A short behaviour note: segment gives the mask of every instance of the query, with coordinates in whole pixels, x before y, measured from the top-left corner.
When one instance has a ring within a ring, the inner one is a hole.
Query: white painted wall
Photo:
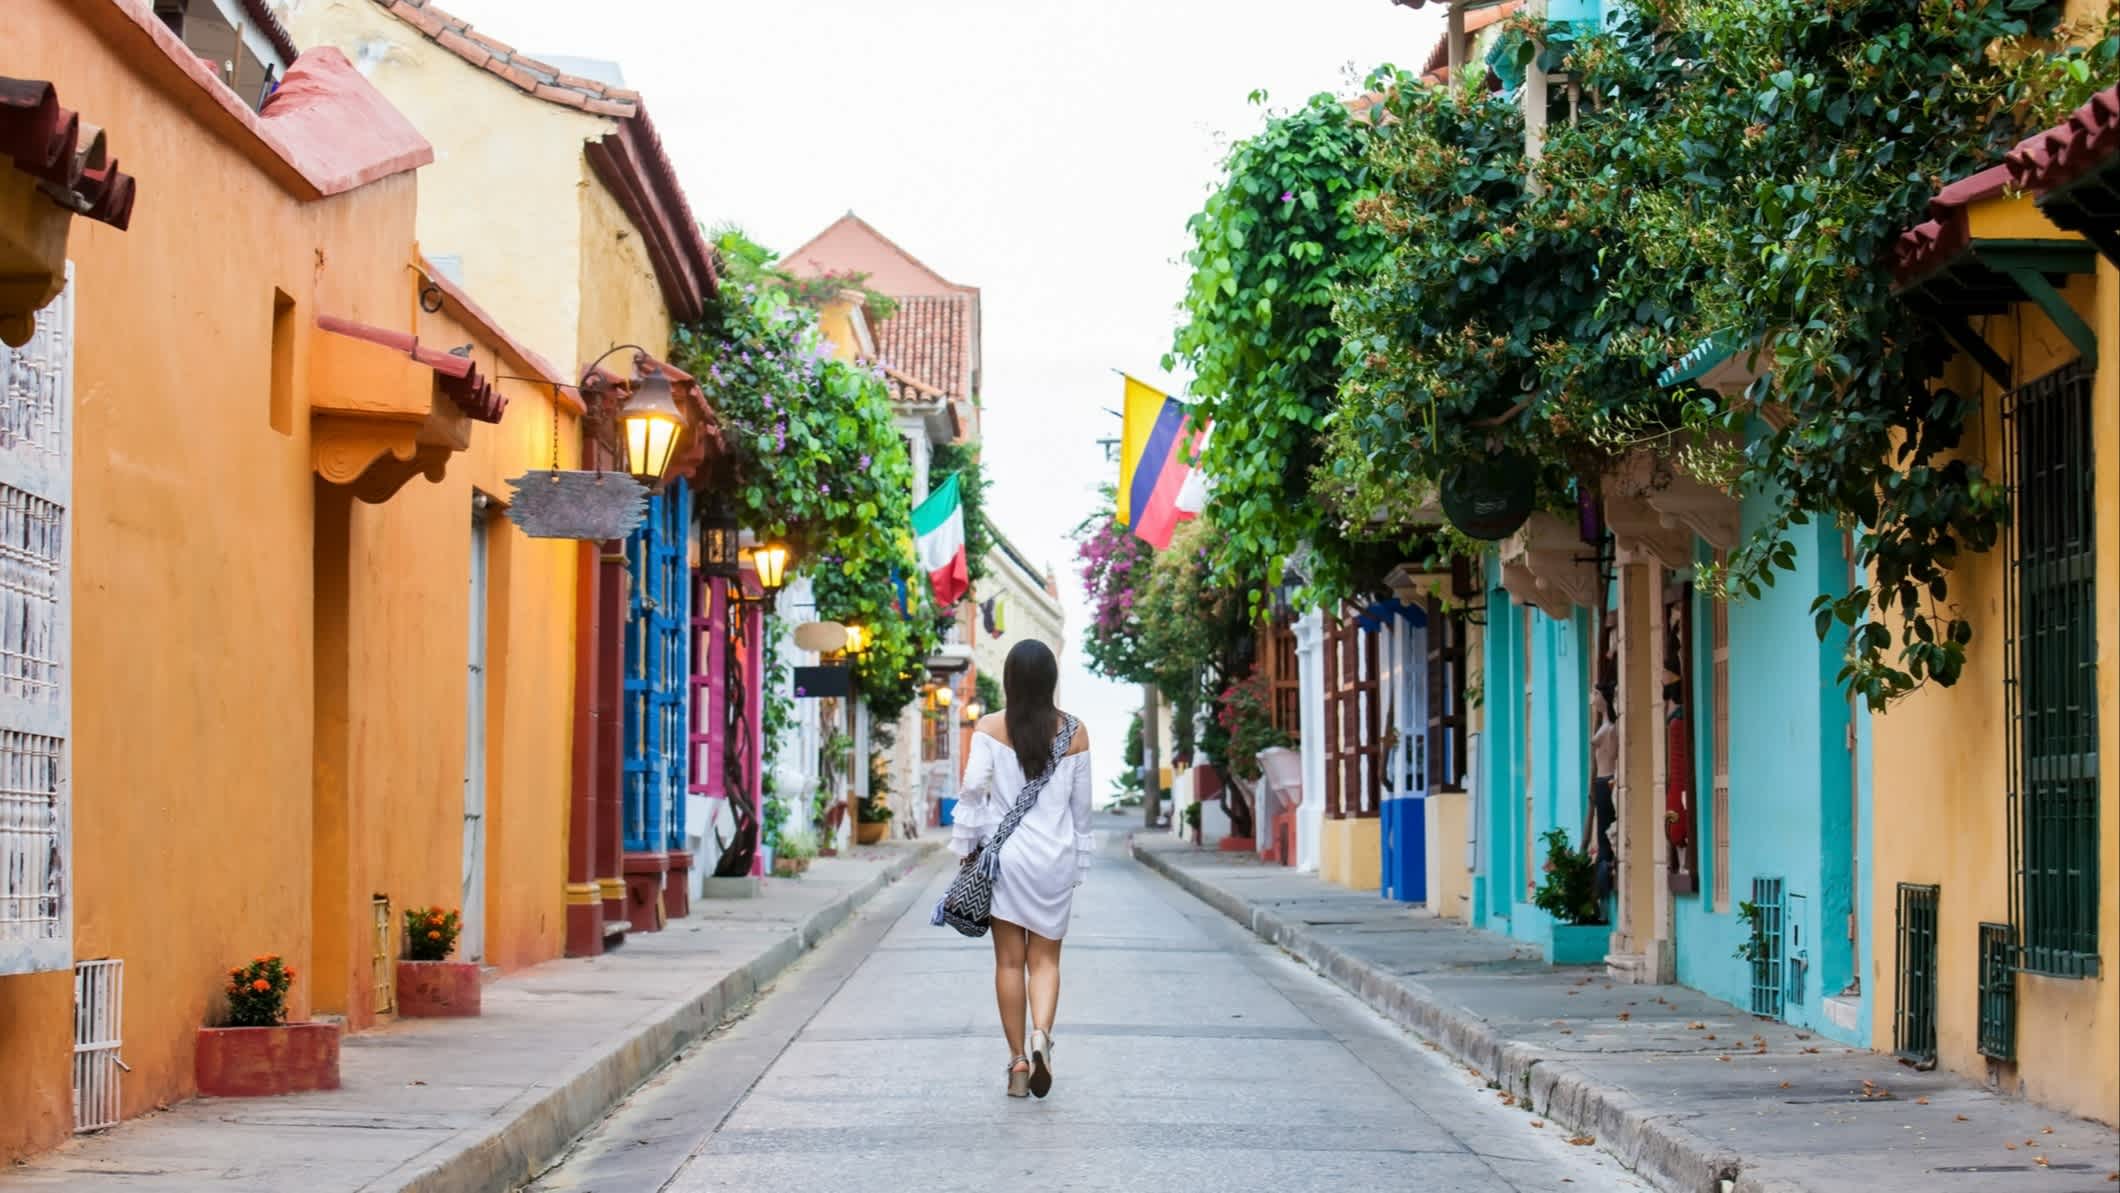
[[[1313,872],[1318,871],[1324,811],[1325,767],[1324,630],[1322,614],[1314,609],[1296,621],[1293,627],[1297,645],[1299,679],[1300,727],[1304,797],[1297,816],[1297,869]],[[1270,830],[1264,823],[1258,827],[1262,836]]]

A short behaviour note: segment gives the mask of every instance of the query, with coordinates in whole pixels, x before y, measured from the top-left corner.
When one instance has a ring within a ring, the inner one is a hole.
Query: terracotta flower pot
[[[792,878],[800,872],[800,867],[797,859],[778,857],[774,859],[773,874],[777,877]]]
[[[339,1088],[340,1024],[304,1022],[265,1027],[200,1027],[195,1052],[195,1080],[201,1095],[223,1097],[259,1097]]]
[[[866,845],[879,843],[887,837],[890,822],[884,821],[876,822],[858,822],[856,828],[856,842]]]
[[[482,978],[480,966],[476,962],[399,960],[396,969],[396,994],[397,1014],[402,1017],[475,1017],[482,1013]]]

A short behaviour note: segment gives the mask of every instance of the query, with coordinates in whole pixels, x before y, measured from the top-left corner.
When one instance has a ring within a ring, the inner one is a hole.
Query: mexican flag
[[[922,568],[927,572],[939,607],[945,610],[953,608],[966,594],[970,587],[959,477],[953,473],[913,512],[912,519],[916,540],[916,552]]]

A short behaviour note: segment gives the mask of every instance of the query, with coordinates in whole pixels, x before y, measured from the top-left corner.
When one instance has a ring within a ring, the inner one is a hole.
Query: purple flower
[[[1293,202],[1295,197],[1292,191],[1284,191],[1280,197],[1281,202],[1285,204]]]
[[[858,468],[863,471],[869,470],[871,463],[871,456],[865,453],[859,457]]]
[[[832,488],[829,482],[823,482],[821,486],[822,494],[828,497],[832,492]]]

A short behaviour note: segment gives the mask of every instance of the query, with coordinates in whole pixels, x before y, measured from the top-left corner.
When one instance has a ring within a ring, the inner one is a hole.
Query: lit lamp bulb
[[[670,465],[683,424],[682,415],[676,405],[668,379],[659,373],[648,373],[637,380],[620,417],[628,473],[649,486],[660,484]]]

